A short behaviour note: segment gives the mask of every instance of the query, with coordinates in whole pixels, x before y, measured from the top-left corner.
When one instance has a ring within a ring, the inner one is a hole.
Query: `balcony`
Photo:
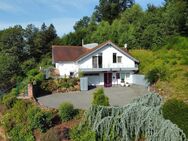
[[[136,68],[127,68],[123,67],[125,68],[121,67],[116,68],[114,67],[115,68],[110,67],[108,68],[79,68],[80,71],[85,72],[98,72],[113,71],[136,71],[139,69],[135,67]]]

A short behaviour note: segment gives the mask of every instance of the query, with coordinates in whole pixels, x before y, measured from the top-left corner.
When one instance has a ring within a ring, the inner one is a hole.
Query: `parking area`
[[[90,107],[92,100],[92,93],[96,90],[94,89],[87,91],[79,91],[75,92],[61,93],[53,94],[41,97],[38,97],[37,99],[40,104],[51,108],[58,108],[61,103],[65,102],[69,102],[73,104],[75,108],[83,109],[87,109]],[[110,105],[117,106],[123,106],[129,103],[135,98],[143,95],[149,93],[145,87],[136,85],[133,85],[129,87],[124,87],[116,86],[109,88],[104,88],[105,95],[109,97]]]

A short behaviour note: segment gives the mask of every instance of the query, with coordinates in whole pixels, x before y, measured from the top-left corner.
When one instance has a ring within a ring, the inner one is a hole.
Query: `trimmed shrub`
[[[73,119],[74,115],[75,115],[75,111],[73,105],[71,103],[65,102],[66,103],[62,103],[59,108],[59,115],[62,121],[65,122],[63,121],[68,121],[72,119]]]
[[[100,88],[96,90],[93,94],[93,99],[92,104],[94,105],[109,106],[109,98],[108,97],[104,95],[104,91],[103,88]]]
[[[182,101],[174,99],[173,99],[166,101],[166,102],[163,106],[162,110],[163,112],[164,118],[171,120],[173,123],[178,125],[178,127],[182,129],[188,138],[188,105],[186,104]]]

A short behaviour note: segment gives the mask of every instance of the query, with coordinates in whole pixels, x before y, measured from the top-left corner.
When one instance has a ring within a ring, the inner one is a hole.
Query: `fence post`
[[[33,92],[33,86],[30,82],[28,85],[28,97],[33,98],[34,97]]]

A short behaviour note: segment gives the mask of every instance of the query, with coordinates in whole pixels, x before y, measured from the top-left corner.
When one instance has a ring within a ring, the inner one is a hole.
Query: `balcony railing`
[[[139,69],[135,67],[133,68],[79,68],[80,71],[87,72],[98,72],[111,71],[136,71]]]

